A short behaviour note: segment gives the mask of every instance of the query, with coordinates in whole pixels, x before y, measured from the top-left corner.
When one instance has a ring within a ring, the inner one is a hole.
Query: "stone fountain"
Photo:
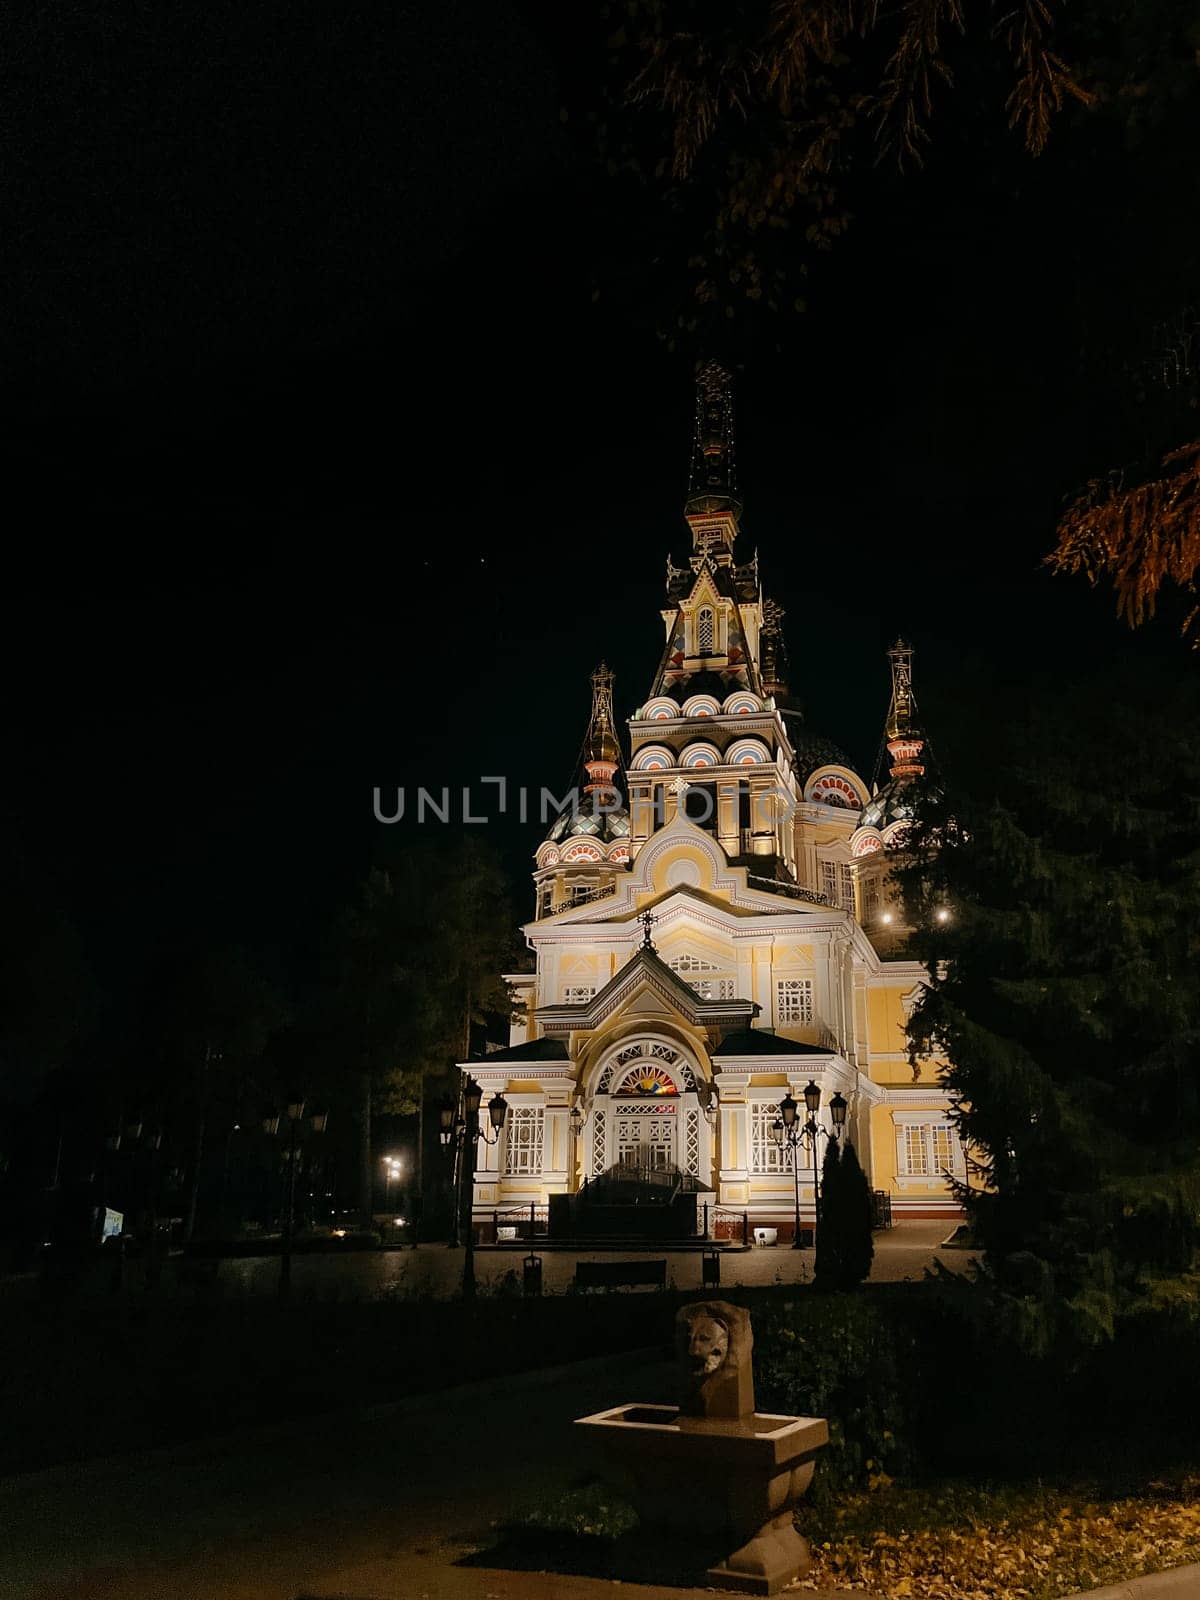
[[[792,1508],[811,1482],[817,1451],[829,1441],[825,1419],[764,1414],[755,1410],[751,1359],[752,1336],[749,1312],[723,1301],[702,1301],[683,1307],[676,1320],[676,1340],[684,1389],[680,1406],[626,1404],[577,1420],[575,1425],[588,1430],[631,1494],[643,1524],[690,1536],[699,1545],[721,1540],[730,1553],[708,1570],[708,1578],[719,1587],[760,1595],[772,1595],[809,1568],[809,1545],[793,1526]]]

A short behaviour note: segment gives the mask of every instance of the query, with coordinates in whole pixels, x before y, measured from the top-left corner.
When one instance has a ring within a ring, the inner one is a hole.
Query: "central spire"
[[[692,530],[695,554],[703,555],[720,552],[731,555],[742,507],[737,487],[731,375],[715,361],[708,361],[697,372],[695,387],[695,421],[688,497],[685,503],[685,515]]]

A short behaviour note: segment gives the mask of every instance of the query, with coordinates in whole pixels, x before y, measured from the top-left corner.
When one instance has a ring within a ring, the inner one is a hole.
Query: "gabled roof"
[[[541,1037],[537,1039],[491,1052],[479,1059],[479,1065],[489,1065],[493,1063],[518,1062],[566,1061],[570,1057],[564,1040]]]
[[[706,1000],[664,963],[653,948],[642,946],[598,993],[586,1002],[538,1007],[535,1013],[547,1031],[559,1034],[594,1029],[617,1008],[623,998],[640,985],[648,987],[694,1027],[718,1027],[723,1023],[747,1022],[761,1010],[757,1003],[746,999]]]
[[[811,1044],[785,1039],[761,1029],[748,1029],[729,1033],[723,1037],[715,1050],[711,1052],[713,1061],[725,1057],[738,1058],[756,1056],[786,1056],[813,1055],[830,1056],[831,1051]]]

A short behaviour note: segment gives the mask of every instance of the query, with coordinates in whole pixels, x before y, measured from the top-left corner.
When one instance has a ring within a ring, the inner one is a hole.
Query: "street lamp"
[[[450,1245],[455,1248],[461,1242],[465,1243],[463,1293],[465,1298],[473,1297],[475,1291],[473,1218],[471,1212],[476,1152],[479,1141],[492,1145],[498,1143],[507,1119],[509,1105],[502,1093],[497,1092],[488,1103],[488,1126],[481,1126],[479,1114],[482,1100],[482,1088],[473,1078],[469,1077],[463,1082],[460,1111],[448,1100],[444,1100],[439,1110],[439,1138],[443,1148],[453,1152],[453,1219]]]
[[[398,1156],[388,1156],[383,1158],[385,1173],[385,1209],[390,1212],[392,1210],[391,1201],[392,1184],[400,1175],[402,1171],[402,1162]]]
[[[296,1174],[299,1154],[298,1143],[300,1128],[305,1116],[305,1099],[295,1095],[287,1104],[286,1110],[288,1146],[286,1156],[288,1164],[287,1195],[283,1221],[278,1292],[281,1299],[286,1299],[290,1293],[293,1238],[294,1234]],[[327,1131],[328,1113],[324,1111],[311,1113],[308,1121],[312,1134],[319,1135]],[[264,1132],[273,1138],[278,1133],[281,1120],[279,1113],[269,1112],[263,1119]]]
[[[802,1248],[798,1149],[803,1145],[810,1149],[813,1163],[816,1223],[820,1224],[821,1199],[819,1178],[818,1141],[822,1133],[828,1138],[839,1139],[845,1124],[848,1103],[839,1092],[830,1100],[830,1115],[833,1128],[832,1134],[820,1124],[817,1117],[821,1102],[821,1089],[811,1079],[802,1092],[806,1117],[803,1122],[798,1121],[799,1105],[790,1092],[779,1104],[780,1117],[770,1124],[770,1134],[776,1144],[790,1149],[794,1183],[794,1232],[792,1249]]]

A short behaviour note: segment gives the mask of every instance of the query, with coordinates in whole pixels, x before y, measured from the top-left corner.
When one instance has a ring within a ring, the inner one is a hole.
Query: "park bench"
[[[667,1263],[665,1258],[628,1261],[583,1261],[576,1263],[575,1286],[580,1290],[599,1288],[606,1289],[646,1285],[659,1288],[665,1288]]]

